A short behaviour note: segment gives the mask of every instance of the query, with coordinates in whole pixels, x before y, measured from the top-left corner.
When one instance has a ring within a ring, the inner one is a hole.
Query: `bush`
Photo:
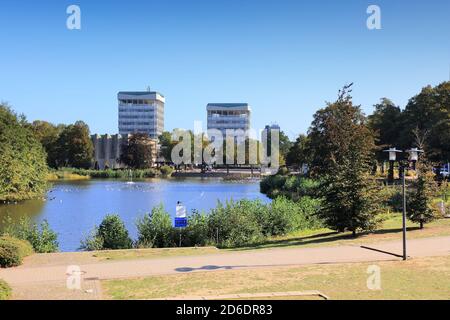
[[[12,291],[8,284],[4,281],[0,279],[0,300],[7,300],[10,298]]]
[[[182,246],[204,246],[212,244],[214,240],[210,238],[209,231],[208,220],[208,216],[203,213],[199,213],[197,210],[193,210],[192,214],[188,218],[188,223],[187,227],[183,229]]]
[[[90,232],[88,236],[81,240],[80,249],[86,251],[96,251],[103,250],[104,248],[104,243],[103,238],[101,238],[98,234],[98,228],[96,227],[95,229]]]
[[[2,242],[4,243],[0,243],[0,267],[4,268],[17,266],[21,264],[22,262],[22,258],[19,253],[19,250],[17,246],[11,243],[7,242]]]
[[[174,169],[170,166],[165,165],[160,168],[160,170],[161,174],[165,176],[170,176],[172,173]]]
[[[283,196],[295,201],[305,196],[314,197],[317,192],[317,189],[319,185],[319,181],[307,178],[300,176],[289,176],[278,174],[277,175],[269,176],[263,179],[260,183],[260,189],[261,193],[266,194],[268,197],[273,199],[279,196]]]
[[[17,266],[21,264],[24,257],[29,255],[33,253],[33,249],[30,243],[26,241],[17,239],[9,236],[2,236],[0,239],[0,267],[10,267]]]
[[[172,226],[172,221],[169,213],[164,208],[161,203],[159,206],[152,208],[151,213],[145,215],[137,221],[136,225],[138,230],[138,236],[137,247],[172,247],[176,245],[173,240],[174,236],[174,229]]]
[[[261,210],[261,212],[258,216],[265,236],[275,236],[284,235],[297,230],[316,229],[320,227],[321,225],[315,214],[319,209],[320,200],[305,197],[301,198],[297,203],[284,197],[278,197],[268,205],[267,210]]]
[[[237,202],[229,201],[224,205],[219,201],[217,207],[211,210],[209,217],[209,229],[211,233],[211,238],[214,238],[214,234],[218,234],[218,246],[223,247],[236,247],[253,244],[261,241],[264,237],[262,228],[258,220],[258,215],[267,208],[258,200],[253,201],[247,200],[241,200]]]
[[[119,215],[115,214],[111,214],[106,216],[100,224],[91,234],[91,238],[88,238],[86,241],[82,242],[82,249],[88,250],[94,248],[98,250],[128,249],[132,247],[132,241],[129,236],[128,232],[124,224]]]
[[[46,220],[42,221],[38,227],[37,223],[32,222],[29,217],[23,217],[17,224],[9,222],[9,227],[5,230],[5,234],[15,237],[19,239],[28,241],[32,246],[35,252],[40,253],[47,253],[54,252],[58,251],[57,235],[50,227]]]

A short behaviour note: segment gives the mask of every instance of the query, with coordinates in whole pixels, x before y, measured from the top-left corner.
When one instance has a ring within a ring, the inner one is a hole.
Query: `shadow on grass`
[[[373,234],[373,235],[394,234],[402,232],[402,228],[395,228],[391,229],[386,229],[378,230],[370,232],[366,232],[358,233],[355,237],[349,232],[341,233],[343,232],[328,232],[322,233],[306,236],[290,238],[286,239],[270,240],[251,245],[245,247],[231,248],[234,250],[241,251],[258,249],[263,248],[277,248],[295,246],[300,246],[314,244],[319,244],[328,243],[332,244],[338,241],[355,240]],[[408,227],[406,231],[411,231],[418,230],[420,227]]]

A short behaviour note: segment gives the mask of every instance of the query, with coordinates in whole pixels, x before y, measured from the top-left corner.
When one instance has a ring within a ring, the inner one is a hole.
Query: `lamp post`
[[[402,182],[402,188],[403,210],[402,217],[403,251],[403,260],[407,260],[406,237],[406,185],[405,176],[406,171],[409,167],[409,161],[413,162],[413,167],[415,170],[415,165],[418,160],[419,153],[424,151],[415,148],[411,148],[411,149],[404,151],[409,154],[409,158],[406,160],[399,160],[399,172]],[[391,148],[383,151],[389,153],[390,169],[389,176],[392,171],[392,177],[388,176],[388,181],[391,177],[393,182],[393,167],[397,157],[397,153],[403,153],[403,151],[395,148]]]
[[[397,153],[401,153],[403,151],[399,150],[398,150],[394,147],[395,148],[390,148],[386,150],[383,150],[383,152],[388,152],[389,156],[389,162],[388,179],[388,183],[393,183],[394,179],[394,162],[396,161]]]

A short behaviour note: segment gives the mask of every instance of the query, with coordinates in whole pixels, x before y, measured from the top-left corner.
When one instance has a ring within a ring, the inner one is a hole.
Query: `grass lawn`
[[[356,238],[352,236],[351,232],[339,233],[329,229],[310,230],[300,231],[284,236],[271,238],[263,243],[242,248],[232,249],[230,250],[249,250],[266,248],[303,247],[342,245],[355,244],[364,244],[385,241],[400,240],[402,231],[402,219],[400,214],[395,214],[383,222],[382,226],[377,230],[372,233],[359,234]],[[440,219],[425,225],[424,229],[420,230],[417,224],[407,221],[407,235],[408,239],[423,238],[438,236],[446,236],[450,235],[450,219]]]
[[[450,256],[417,259],[406,261],[381,262],[377,263],[381,270],[381,290],[368,290],[367,285],[367,269],[370,263],[362,263],[292,267],[263,268],[248,270],[233,270],[159,276],[135,279],[102,281],[102,285],[105,297],[109,297],[113,299],[144,299],[191,296],[211,296],[229,294],[278,292],[318,290],[332,299],[450,299]]]

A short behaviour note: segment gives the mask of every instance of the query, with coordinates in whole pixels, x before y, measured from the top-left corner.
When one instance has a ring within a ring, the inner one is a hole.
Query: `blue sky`
[[[336,97],[338,89],[347,83],[354,82],[353,100],[362,106],[366,113],[371,113],[373,105],[386,96],[402,106],[426,84],[434,85],[449,79],[450,57],[450,4],[449,0],[413,1],[363,1],[299,1],[232,0],[86,1],[33,1],[1,0],[0,5],[0,100],[6,101],[30,120],[41,119],[57,123],[69,123],[82,119],[89,124],[93,133],[117,133],[117,92],[121,90],[144,90],[148,86],[166,95],[165,128],[192,128],[194,120],[206,121],[206,103],[211,102],[249,102],[253,108],[252,125],[255,129],[276,121],[292,139],[309,127],[314,112]],[[82,30],[66,29],[66,7],[75,3],[81,7]],[[381,7],[382,30],[366,29],[367,8],[371,3]]]

